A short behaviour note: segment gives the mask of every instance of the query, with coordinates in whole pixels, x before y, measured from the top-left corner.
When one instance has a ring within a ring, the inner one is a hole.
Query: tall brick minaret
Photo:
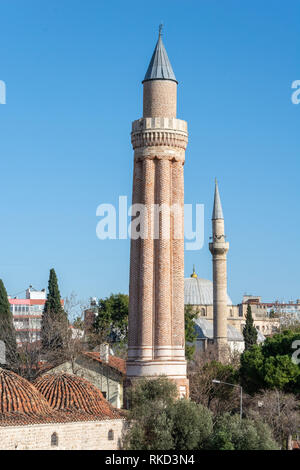
[[[227,352],[227,315],[228,311],[227,284],[227,253],[229,249],[229,243],[225,241],[224,219],[217,181],[216,180],[215,185],[214,205],[212,217],[212,241],[209,245],[213,260],[213,331],[214,343],[217,348],[217,352],[220,360]]]
[[[142,203],[146,208],[148,213],[143,215],[148,231],[146,236],[131,240],[130,269],[129,340],[128,346],[127,377],[129,381],[139,377],[150,377],[165,375],[176,382],[180,396],[188,395],[188,381],[186,377],[184,318],[184,238],[183,223],[184,183],[183,168],[185,157],[185,150],[188,142],[187,123],[176,118],[177,98],[177,82],[163,43],[160,30],[159,38],[143,82],[143,117],[132,123],[132,143],[134,151],[133,204]],[[155,203],[160,209],[159,222],[155,229],[152,208]],[[182,209],[177,217],[167,209],[175,204]],[[174,228],[177,234],[174,238]]]

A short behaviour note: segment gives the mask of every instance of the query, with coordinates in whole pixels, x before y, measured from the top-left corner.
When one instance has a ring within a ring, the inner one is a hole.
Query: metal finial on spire
[[[195,265],[193,265],[193,272],[191,276],[191,278],[197,278],[198,277],[195,271]]]
[[[161,37],[162,36],[163,24],[162,22],[159,26],[159,37]]]

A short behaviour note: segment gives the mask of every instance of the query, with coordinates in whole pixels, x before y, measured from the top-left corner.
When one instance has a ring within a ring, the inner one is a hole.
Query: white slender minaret
[[[228,308],[227,285],[227,253],[229,249],[229,243],[225,241],[224,219],[217,181],[216,179],[215,186],[214,205],[212,217],[212,241],[209,245],[209,248],[212,254],[213,266],[213,329],[214,343],[216,346],[219,359],[221,359],[227,348],[227,312]]]

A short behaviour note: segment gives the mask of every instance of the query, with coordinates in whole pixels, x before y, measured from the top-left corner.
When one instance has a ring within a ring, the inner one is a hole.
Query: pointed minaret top
[[[176,78],[174,73],[162,40],[162,23],[159,27],[159,37],[157,43],[144,79],[144,81],[159,79],[170,80],[177,82]]]
[[[223,214],[222,208],[219,191],[218,186],[217,179],[215,179],[215,186],[214,205],[212,217],[212,220],[219,219],[224,219]]]

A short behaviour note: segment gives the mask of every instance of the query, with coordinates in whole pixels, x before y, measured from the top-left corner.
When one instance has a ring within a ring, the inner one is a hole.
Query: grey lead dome
[[[177,82],[176,78],[174,73],[162,40],[161,34],[160,34],[153,54],[145,76],[144,81],[159,79],[171,80]]]
[[[194,278],[190,277],[184,279],[184,303],[194,305],[213,305],[213,282],[209,280],[200,278]],[[229,296],[227,294],[227,305],[232,305],[232,302]]]

